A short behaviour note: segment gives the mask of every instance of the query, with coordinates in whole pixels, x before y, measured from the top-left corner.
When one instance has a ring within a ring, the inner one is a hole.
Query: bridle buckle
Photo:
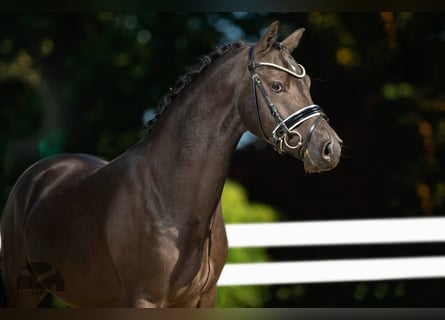
[[[283,120],[278,110],[274,105],[267,93],[256,70],[257,67],[265,66],[275,68],[288,73],[293,76],[299,78],[303,78],[306,74],[305,69],[300,65],[302,73],[298,74],[281,66],[271,63],[261,62],[263,63],[255,63],[254,58],[254,50],[251,46],[249,53],[249,63],[248,68],[251,74],[254,98],[258,119],[262,134],[266,141],[273,145],[274,149],[279,153],[284,153],[284,146],[290,149],[300,149],[299,155],[302,159],[304,155],[316,126],[321,119],[329,120],[321,107],[317,105],[310,105],[298,110]],[[257,96],[256,89],[258,89],[277,124],[276,128],[272,132],[273,141],[270,141],[265,134],[261,120]],[[312,117],[317,117],[313,122],[309,128],[304,140],[302,135],[295,129]],[[289,141],[296,134],[299,138],[297,145],[291,145]]]

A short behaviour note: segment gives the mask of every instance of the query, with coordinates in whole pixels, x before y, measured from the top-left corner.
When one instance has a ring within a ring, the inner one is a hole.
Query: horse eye
[[[281,83],[279,82],[273,82],[271,86],[272,90],[276,92],[281,92],[283,88],[282,87]]]

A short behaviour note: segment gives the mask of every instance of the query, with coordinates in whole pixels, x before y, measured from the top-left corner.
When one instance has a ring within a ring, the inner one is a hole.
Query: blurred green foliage
[[[264,204],[250,202],[246,191],[241,185],[230,180],[227,180],[224,189],[222,199],[222,205],[225,223],[269,222],[277,220],[278,215],[272,207]],[[229,287],[219,287],[217,294],[217,307],[262,307],[269,296],[267,288],[263,286],[233,286]],[[270,257],[267,253],[266,248],[230,248],[228,254],[227,263],[258,262],[270,261]]]

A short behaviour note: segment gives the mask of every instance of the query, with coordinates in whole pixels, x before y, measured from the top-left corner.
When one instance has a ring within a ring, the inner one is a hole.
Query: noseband
[[[328,121],[328,118],[321,107],[317,105],[310,105],[300,109],[283,120],[278,110],[272,102],[265,89],[258,74],[256,72],[256,68],[264,66],[271,67],[285,72],[297,78],[303,78],[306,74],[304,67],[298,63],[298,65],[301,70],[300,74],[292,71],[284,67],[271,63],[263,62],[255,63],[254,56],[254,48],[251,46],[249,53],[249,70],[251,74],[254,97],[258,120],[263,136],[274,148],[278,153],[284,153],[284,145],[291,149],[299,149],[300,158],[303,159],[314,131],[320,120],[324,118]],[[270,141],[265,134],[262,124],[259,109],[256,89],[259,90],[277,125],[272,133],[273,141]],[[312,117],[316,117],[309,128],[305,138],[296,130],[299,126]],[[295,135],[299,137],[299,142],[295,145],[290,145],[289,140]]]

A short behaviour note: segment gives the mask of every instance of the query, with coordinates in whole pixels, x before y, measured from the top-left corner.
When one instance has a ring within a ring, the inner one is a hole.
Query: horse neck
[[[239,49],[221,57],[205,70],[175,98],[173,102],[165,111],[153,130],[139,146],[137,153],[140,164],[139,168],[143,173],[141,183],[148,185],[166,202],[160,207],[169,209],[161,214],[175,214],[176,219],[178,214],[201,221],[204,225],[209,223],[219,201],[235,147],[245,129],[242,124],[238,110],[238,106],[246,96],[241,94],[240,85],[249,81],[246,75],[247,67],[247,52],[245,60],[242,54],[245,50]]]

